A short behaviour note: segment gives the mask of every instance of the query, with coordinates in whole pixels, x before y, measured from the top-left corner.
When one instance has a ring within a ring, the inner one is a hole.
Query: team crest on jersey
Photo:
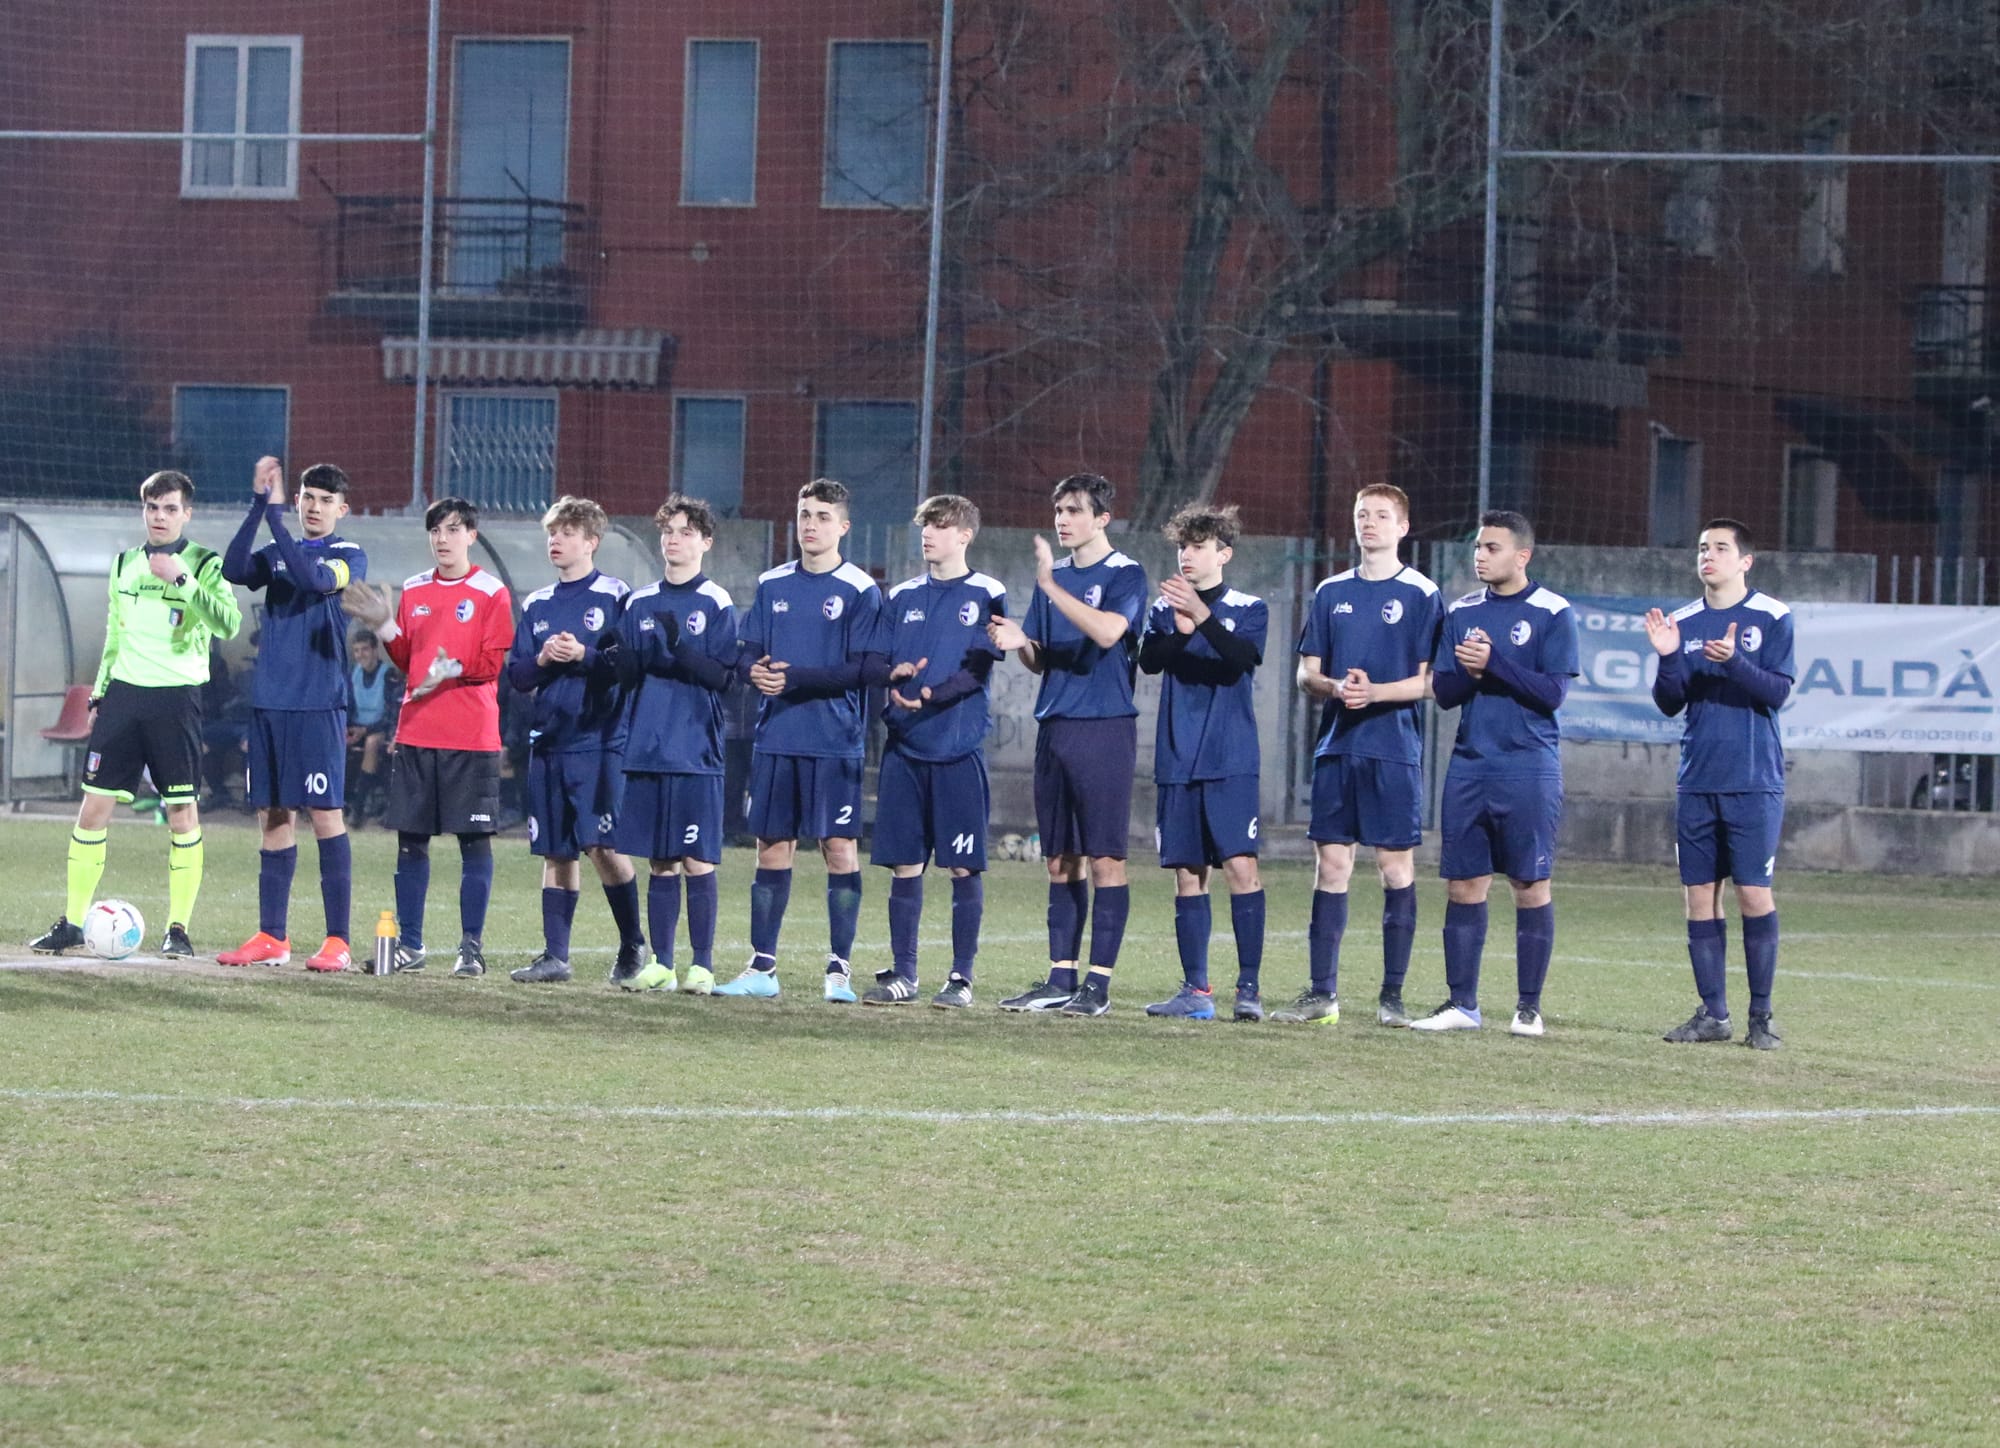
[[[979,615],[979,609],[976,601],[968,600],[962,604],[958,614],[959,622],[965,626],[972,626],[977,622]]]
[[[604,611],[600,607],[592,606],[586,610],[583,616],[583,622],[586,629],[592,632],[600,631],[604,627],[605,619]]]
[[[609,813],[603,813],[598,818],[598,831],[600,835],[607,836],[613,833],[615,828],[615,817]]]
[[[926,620],[923,609],[913,608],[906,611],[902,623],[920,623]]]
[[[1084,600],[1088,607],[1097,608],[1101,600],[1103,591],[1101,585],[1092,585],[1085,591]]]
[[[1403,605],[1400,599],[1391,599],[1382,607],[1381,616],[1384,622],[1392,625],[1400,621],[1404,613]]]
[[[838,595],[831,595],[822,603],[822,612],[829,621],[836,621],[841,617],[844,611],[844,600]]]
[[[185,617],[184,611],[179,608],[172,608],[170,612],[170,627],[179,628]]]
[[[100,769],[102,757],[100,752],[93,751],[88,754],[86,764],[86,772],[94,776]]]
[[[1527,644],[1532,636],[1532,628],[1528,620],[1522,619],[1515,622],[1509,632],[1509,640],[1518,647]]]
[[[1236,629],[1236,620],[1233,618],[1226,618],[1222,620],[1222,626],[1224,630],[1233,633]]]
[[[473,601],[469,598],[458,600],[454,610],[454,614],[457,620],[462,623],[470,622],[474,616],[475,608]]]
[[[707,614],[697,611],[688,615],[682,625],[684,632],[692,636],[699,636],[705,631]]]
[[[1740,638],[1740,646],[1744,651],[1753,653],[1759,650],[1763,637],[1760,627],[1752,625],[1742,631]]]

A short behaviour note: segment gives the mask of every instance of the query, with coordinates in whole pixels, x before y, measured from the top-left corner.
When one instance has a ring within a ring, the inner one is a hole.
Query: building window
[[[831,402],[817,407],[815,434],[815,475],[842,481],[852,492],[850,515],[856,522],[875,524],[907,523],[917,504],[917,406],[902,402]]]
[[[259,458],[268,455],[282,458],[287,455],[289,395],[285,386],[176,385],[173,400],[173,439],[176,456],[203,496],[232,496],[246,488]]]
[[[517,291],[528,295],[539,287],[566,285],[567,165],[571,47],[567,40],[462,39],[456,42],[451,180],[454,198],[445,227],[446,275],[452,289],[478,293]]]
[[[1848,217],[1848,168],[1843,165],[1813,164],[1805,167],[1805,192],[1799,233],[1800,265],[1808,275],[1835,276],[1846,273]],[[1838,126],[1828,125],[1816,128],[1806,135],[1804,149],[1810,155],[1838,155],[1848,151],[1847,132]]]
[[[922,205],[926,194],[924,167],[927,158],[929,47],[925,42],[881,41],[834,41],[830,50],[823,205],[850,207],[913,207]]]
[[[442,395],[438,496],[461,496],[484,510],[502,513],[542,513],[556,497],[557,398],[555,392],[481,392],[447,392]]]
[[[686,205],[747,206],[754,203],[759,51],[756,41],[690,40],[687,53],[681,202]]]
[[[1839,476],[1837,462],[1816,450],[1794,446],[1786,449],[1783,507],[1783,538],[1786,551],[1822,551],[1834,548]]]
[[[1695,163],[1687,166],[1680,174],[1667,201],[1663,220],[1666,241],[1691,256],[1713,258],[1718,252],[1720,165],[1713,163]],[[1682,149],[1710,152],[1721,149],[1720,106],[1715,96],[1685,93],[1679,97],[1680,122],[1686,140]]]
[[[677,397],[675,403],[672,477],[675,491],[707,501],[720,517],[740,517],[744,469],[745,403],[741,398],[707,397]]]
[[[187,37],[183,130],[199,138],[183,142],[182,195],[209,198],[292,199],[297,195],[297,142],[284,138],[299,131],[300,37],[191,36]]]
[[[1700,443],[1673,435],[1654,423],[1649,538],[1649,546],[1660,548],[1692,548],[1698,537],[1701,494],[1701,456]]]

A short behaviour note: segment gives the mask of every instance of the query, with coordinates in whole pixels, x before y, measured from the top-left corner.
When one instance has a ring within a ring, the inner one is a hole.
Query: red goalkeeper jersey
[[[514,633],[513,610],[506,586],[494,575],[475,566],[465,577],[445,581],[429,570],[405,580],[396,615],[397,636],[384,642],[390,658],[403,673],[408,683],[394,737],[402,745],[497,752],[501,747],[496,684]],[[463,667],[461,673],[419,697],[418,692],[440,651]]]

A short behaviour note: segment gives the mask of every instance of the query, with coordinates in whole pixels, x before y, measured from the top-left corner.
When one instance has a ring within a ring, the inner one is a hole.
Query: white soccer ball
[[[1008,860],[1018,860],[1023,858],[1024,841],[1022,835],[1010,832],[1002,835],[998,842],[997,851],[1001,858]]]
[[[104,960],[117,960],[125,958],[138,948],[144,937],[145,925],[140,910],[124,900],[103,900],[93,904],[86,913],[83,923],[84,946],[94,955]]]

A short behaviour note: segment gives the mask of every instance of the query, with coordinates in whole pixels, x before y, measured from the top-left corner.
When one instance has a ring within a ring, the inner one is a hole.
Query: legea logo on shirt
[[[585,628],[595,633],[603,628],[606,616],[601,608],[593,606],[585,611],[583,618]]]
[[[925,621],[925,614],[923,610],[918,608],[913,608],[906,611],[902,621],[906,623],[919,623]]]
[[[1350,602],[1342,601],[1334,607],[1333,612],[1336,615],[1347,614],[1352,614],[1354,611]]]
[[[965,626],[973,626],[978,621],[979,609],[975,601],[969,600],[963,603],[958,613],[958,621]]]
[[[693,636],[699,636],[705,631],[707,614],[700,612],[694,612],[687,617],[683,624],[683,632]]]
[[[1404,611],[1402,603],[1399,599],[1391,599],[1382,607],[1381,616],[1384,622],[1392,625],[1400,621],[1403,616]]]
[[[1085,591],[1084,600],[1088,607],[1097,608],[1101,600],[1103,591],[1101,585],[1092,585]]]
[[[469,598],[458,600],[454,610],[454,614],[457,620],[462,623],[470,622],[474,616],[475,608],[473,601]]]
[[[1743,651],[1750,652],[1756,652],[1760,648],[1762,640],[1762,632],[1758,626],[1751,625],[1740,633],[1740,646]]]
[[[532,634],[539,635],[547,631],[550,625],[546,619],[539,619],[534,624],[532,630]]]
[[[844,601],[838,594],[829,597],[823,602],[822,612],[829,621],[839,620],[844,611]]]
[[[772,613],[785,613],[789,611],[789,604],[787,600],[780,599],[773,602],[772,607]]]
[[[429,605],[425,604],[419,604],[413,608],[413,617],[421,618],[430,616],[431,612]]]
[[[1509,631],[1510,641],[1518,647],[1527,644],[1532,636],[1532,628],[1529,622],[1524,619],[1516,622]]]

